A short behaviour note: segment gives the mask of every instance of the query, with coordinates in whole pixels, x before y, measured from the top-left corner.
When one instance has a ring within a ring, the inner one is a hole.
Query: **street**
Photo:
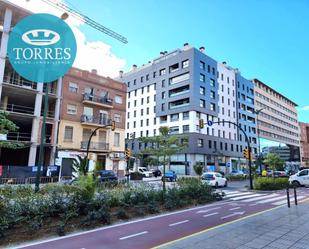
[[[91,231],[83,232],[19,247],[16,248],[22,248],[67,249],[71,248],[84,249],[107,248],[151,248],[207,229],[215,227],[251,216],[257,213],[273,209],[286,204],[286,195],[285,191],[259,192],[224,190],[222,189],[218,191],[223,191],[227,194],[223,201],[207,205],[174,212],[132,221],[96,229]],[[305,188],[300,188],[297,192],[299,201],[309,198],[309,189]],[[291,202],[293,206],[293,199],[291,194]]]

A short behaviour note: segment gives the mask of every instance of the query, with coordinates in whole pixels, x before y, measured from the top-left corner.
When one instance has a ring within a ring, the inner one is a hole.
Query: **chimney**
[[[164,50],[164,54],[167,54],[169,52],[165,51]]]
[[[184,47],[189,45],[189,43],[184,43],[183,45]]]
[[[222,64],[225,65],[228,63],[225,61],[223,61]]]
[[[205,49],[205,47],[203,46],[199,48],[199,51],[203,53],[204,53]]]
[[[164,56],[164,52],[162,50],[160,53],[160,57]]]
[[[97,69],[92,69],[91,72],[93,74],[97,74]]]
[[[119,73],[119,77],[122,78],[123,76],[123,70],[120,70]]]

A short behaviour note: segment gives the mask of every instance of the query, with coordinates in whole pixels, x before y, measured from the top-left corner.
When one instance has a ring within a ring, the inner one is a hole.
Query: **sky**
[[[225,61],[232,67],[239,68],[243,76],[249,79],[257,78],[298,104],[299,120],[303,122],[309,122],[309,81],[307,76],[309,72],[307,61],[309,57],[309,0],[158,0],[65,0],[66,3],[103,25],[128,38],[128,44],[124,44],[86,25],[71,20],[74,31],[78,36],[78,57],[75,65],[89,70],[95,67],[101,75],[113,77],[117,76],[119,70],[129,71],[133,64],[141,65],[159,56],[159,51],[170,51],[180,47],[186,42],[196,47],[204,46],[208,55],[220,62]],[[40,0],[27,0],[28,7],[33,5],[37,12],[54,12],[50,7],[44,9]],[[9,0],[20,3],[26,0]]]

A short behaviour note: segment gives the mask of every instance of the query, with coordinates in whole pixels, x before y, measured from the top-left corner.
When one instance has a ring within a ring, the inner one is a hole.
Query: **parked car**
[[[174,182],[177,180],[177,176],[175,172],[176,171],[166,171],[164,176],[162,176],[162,182],[164,178],[169,181]]]
[[[152,170],[153,175],[154,177],[158,177],[162,175],[161,171],[158,169],[154,169],[156,170]]]
[[[104,182],[109,181],[117,181],[118,179],[118,178],[115,174],[113,170],[101,170],[99,173],[99,177],[100,181]]]
[[[144,177],[152,177],[153,175],[152,171],[149,170],[145,167],[138,167],[137,170],[137,172],[141,173],[143,176]],[[132,171],[130,168],[129,173],[130,174],[134,172],[133,168]]]
[[[287,173],[284,171],[274,171],[274,177],[288,177]]]
[[[247,175],[244,171],[240,170],[232,170],[230,174],[230,175],[235,176],[241,176],[246,177]]]
[[[221,173],[213,172],[204,172],[202,176],[202,181],[212,186],[217,188],[218,187],[227,187],[227,179],[220,174]]]
[[[298,187],[301,186],[308,186],[309,184],[309,169],[304,169],[295,174],[290,176],[289,179],[289,183],[293,185]]]

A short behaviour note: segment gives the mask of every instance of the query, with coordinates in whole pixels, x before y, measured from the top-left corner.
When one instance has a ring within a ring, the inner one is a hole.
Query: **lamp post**
[[[257,124],[257,131],[258,147],[258,160],[260,172],[261,175],[262,173],[262,164],[260,160],[261,160],[261,156],[260,143],[260,134],[259,125],[259,121],[258,117],[262,110],[266,108],[262,108],[258,110],[255,110],[254,113],[256,114]]]

